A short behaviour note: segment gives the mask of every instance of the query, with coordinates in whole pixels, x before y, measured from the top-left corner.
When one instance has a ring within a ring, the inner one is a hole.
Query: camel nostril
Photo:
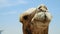
[[[42,9],[39,10],[42,11]]]
[[[45,14],[44,18],[45,17],[44,21],[46,21],[46,17],[47,18]]]

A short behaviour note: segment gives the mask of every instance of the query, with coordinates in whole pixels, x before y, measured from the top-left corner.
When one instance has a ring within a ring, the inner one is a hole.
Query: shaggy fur
[[[24,13],[20,15],[20,21],[23,25],[23,34],[32,34],[31,22],[31,20],[36,12],[36,8],[31,8],[29,9]]]
[[[48,34],[48,30],[49,24],[52,18],[51,14],[49,13],[47,7],[44,5],[42,5],[37,8],[31,8],[29,9],[24,13],[20,15],[20,21],[23,25],[23,34]]]

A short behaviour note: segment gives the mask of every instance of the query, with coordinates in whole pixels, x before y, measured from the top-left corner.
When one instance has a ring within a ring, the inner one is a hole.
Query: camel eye
[[[22,17],[26,20],[28,19],[28,16],[26,16]]]
[[[42,11],[42,9],[39,10]]]

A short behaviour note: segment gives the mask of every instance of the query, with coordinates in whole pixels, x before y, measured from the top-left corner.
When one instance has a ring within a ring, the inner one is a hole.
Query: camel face
[[[45,31],[45,34],[48,34],[48,30],[49,24],[52,18],[51,14],[49,13],[47,7],[44,5],[42,5],[37,8],[32,8],[28,9],[25,13],[21,14],[20,18],[20,22],[22,22],[23,26],[23,34],[44,34]]]

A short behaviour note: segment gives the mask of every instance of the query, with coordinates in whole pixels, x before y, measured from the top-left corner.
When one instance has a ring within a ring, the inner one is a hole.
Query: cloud
[[[5,7],[13,6],[21,4],[27,4],[27,1],[21,0],[0,0],[0,8]]]

